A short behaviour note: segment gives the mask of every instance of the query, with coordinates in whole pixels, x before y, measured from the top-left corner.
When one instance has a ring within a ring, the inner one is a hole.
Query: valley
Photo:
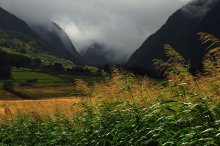
[[[220,146],[220,21],[219,16],[220,0],[164,1],[149,0],[143,1],[107,1],[97,0],[94,4],[87,1],[77,1],[73,0],[61,1],[53,0],[49,6],[50,0],[38,1],[33,7],[30,1],[16,3],[16,1],[0,1],[0,145],[5,146],[58,146],[62,145],[73,146],[203,146]],[[159,24],[158,20],[165,16],[161,13],[178,8],[167,20],[163,26],[153,33],[153,28]],[[134,52],[126,63],[122,62],[131,51],[131,47],[141,40],[146,32],[149,36],[138,49],[133,47]],[[25,3],[25,9],[31,13],[20,13]],[[38,10],[34,12],[38,4],[44,4]],[[9,12],[1,6],[15,11]],[[40,15],[43,11],[45,16]],[[82,9],[82,13],[77,12]]]

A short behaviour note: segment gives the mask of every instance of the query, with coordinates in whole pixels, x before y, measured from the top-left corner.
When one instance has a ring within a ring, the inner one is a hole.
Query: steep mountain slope
[[[78,53],[76,49],[73,45],[71,41],[65,31],[59,26],[56,23],[52,22],[46,22],[46,23],[38,25],[35,24],[31,25],[32,29],[48,44],[50,45],[53,50],[50,51],[54,52],[57,55],[64,58],[72,60],[74,63],[79,64],[83,64],[83,60],[79,53]]]
[[[43,45],[45,44],[40,43],[37,41],[27,37],[26,35],[21,35],[21,33],[19,33],[9,30],[1,28],[0,29],[0,56],[1,54],[0,61],[0,68],[4,67],[5,66],[11,66],[20,67],[33,68],[37,69],[39,67],[45,67],[48,69],[50,69],[45,66],[50,66],[51,68],[54,64],[58,63],[63,65],[63,67],[70,68],[75,65],[69,60],[54,56],[52,53],[48,52],[48,47]]]
[[[33,37],[37,37],[36,35],[28,25],[22,20],[18,18],[14,15],[13,15],[0,7],[0,27],[3,28],[11,30],[17,32],[22,33],[29,36]]]
[[[110,64],[108,60],[106,59],[104,55],[105,53],[103,49],[103,46],[100,45],[96,43],[95,43],[91,45],[81,53],[84,59],[84,61],[85,59],[87,63],[91,65],[105,65]]]
[[[207,14],[200,23],[200,24],[196,31],[203,31],[217,36],[220,37],[220,16],[219,18],[220,10],[220,1],[218,0],[215,0],[219,2],[207,13]]]
[[[34,25],[34,27],[30,28],[30,26],[25,22],[14,15],[1,8],[0,9],[0,28],[7,30],[9,30],[9,32],[14,34],[18,37],[25,39],[37,41],[38,43],[46,52],[56,56],[71,60],[72,61],[76,64],[82,64],[82,61],[83,62],[81,57],[76,50],[69,38],[67,34],[56,24],[52,22],[47,23],[47,25]]]
[[[168,43],[170,44],[187,59],[191,62],[192,67],[192,71],[202,67],[201,61],[205,52],[204,46],[202,46],[196,34],[199,32],[207,32],[216,35],[220,37],[219,19],[218,14],[220,14],[220,0],[212,0],[212,2],[204,0],[197,0],[185,6],[181,9],[175,12],[159,30],[148,38],[137,51],[133,54],[129,60],[127,65],[135,70],[144,70],[151,74],[155,74],[155,72],[152,60],[158,58],[165,59],[164,50],[163,46]]]

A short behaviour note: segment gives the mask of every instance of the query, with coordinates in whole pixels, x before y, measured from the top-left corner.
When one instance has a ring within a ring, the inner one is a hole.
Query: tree
[[[60,63],[54,63],[53,68],[54,70],[63,71],[64,69],[63,65]]]
[[[39,58],[35,58],[32,63],[32,68],[35,69],[40,68],[42,64],[42,62]]]

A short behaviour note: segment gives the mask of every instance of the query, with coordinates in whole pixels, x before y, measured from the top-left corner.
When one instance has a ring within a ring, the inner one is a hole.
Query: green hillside
[[[47,51],[49,47],[47,46],[43,43],[37,40],[31,39],[26,36],[22,34],[18,33],[3,29],[0,29],[0,51],[3,52],[9,56],[12,56],[13,59],[15,56],[23,58],[27,58],[31,62],[32,62],[34,66],[36,59],[41,60],[43,66],[44,65],[48,65],[56,63],[60,63],[66,67],[73,67],[74,65],[71,61],[67,60],[54,56],[55,55]],[[20,65],[22,66],[22,62]],[[32,66],[31,64],[30,67]]]
[[[0,82],[1,86],[0,93],[0,98],[6,99],[15,98],[35,99],[46,98],[66,97],[74,95],[79,95],[81,94],[74,90],[74,80],[81,79],[89,83],[96,81],[103,80],[99,73],[97,74],[98,70],[97,68],[86,66],[84,67],[76,66],[72,61],[61,58],[47,51],[51,49],[42,42],[38,40],[30,38],[20,33],[15,32],[0,28]]]

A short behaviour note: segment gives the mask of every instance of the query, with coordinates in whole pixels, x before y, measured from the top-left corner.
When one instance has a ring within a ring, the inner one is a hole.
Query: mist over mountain
[[[65,31],[59,26],[54,22],[53,22],[48,21],[41,24],[32,24],[30,25],[33,30],[48,44],[50,45],[52,49],[51,51],[57,54],[57,56],[63,57],[72,61],[77,64],[83,64],[84,60],[83,62],[82,56],[79,54],[69,38]]]
[[[12,31],[23,36],[23,35],[30,39],[32,39],[38,41],[44,46],[41,46],[46,48],[49,53],[57,55],[57,56],[65,58],[70,60],[77,64],[82,64],[83,62],[82,58],[81,57],[76,50],[69,38],[67,34],[56,24],[52,22],[48,22],[40,25],[30,25],[33,27],[31,27],[24,21],[12,14],[1,8],[0,9],[0,28],[4,28],[4,29]]]
[[[216,36],[220,37],[220,27],[219,29],[220,19],[218,15],[220,12],[220,0],[212,0],[208,1],[204,0],[196,0],[183,7],[182,9],[177,10],[157,32],[149,37],[135,53],[131,57],[128,62],[128,66],[134,69],[139,70],[144,70],[151,74],[155,74],[156,72],[154,68],[152,60],[157,58],[160,59],[166,59],[166,56],[164,54],[164,44],[170,44],[179,52],[191,63],[191,67],[192,71],[195,71],[202,68],[201,60],[203,59],[205,52],[205,46],[202,45],[197,34],[199,32],[205,32],[216,35]]]
[[[180,10],[184,11],[185,14],[190,16],[191,17],[199,17],[201,18],[206,15],[207,12],[215,5],[218,0],[192,0],[192,1],[187,4],[188,5],[182,6],[184,7]]]
[[[101,66],[111,64],[103,54],[110,54],[109,52],[105,52],[104,45],[101,45],[97,43],[93,43],[93,44],[88,47],[89,48],[84,49],[81,53],[83,58],[86,62],[88,64],[92,65],[96,65]]]
[[[26,23],[26,22],[20,19],[14,15],[8,12],[2,8],[0,6],[0,27],[3,28],[11,30],[17,32],[24,34],[31,37],[37,37],[37,36],[33,31]]]
[[[105,45],[106,52],[111,52],[111,54],[102,54],[106,58],[110,58],[111,63],[122,63],[128,60],[131,55],[149,35],[155,32],[165,22],[169,15],[189,1],[190,0],[117,0],[53,0],[0,0],[0,5],[7,10],[29,23],[40,24],[46,20],[52,21],[59,25],[68,35],[74,45],[79,52],[85,48],[87,48],[92,45],[94,41]]]
[[[152,60],[156,58],[165,58],[163,48],[164,44],[169,43],[187,58],[192,64],[192,69],[196,69],[202,66],[200,62],[203,57],[205,51],[201,49],[202,45],[198,40],[197,32],[201,31],[217,33],[216,28],[218,23],[216,14],[211,14],[210,8],[212,11],[219,1],[217,0],[194,0],[190,2],[190,0],[165,0],[167,1],[149,0],[145,1],[139,0],[135,2],[131,1],[104,1],[98,0],[92,1],[84,0],[80,2],[67,0],[61,1],[53,0],[42,1],[20,0],[19,2],[14,0],[1,0],[0,4],[23,19],[27,23],[32,27],[30,28],[26,23],[26,28],[24,33],[35,36],[45,42],[51,48],[50,51],[62,57],[70,59],[76,63],[80,63],[84,60],[91,64],[117,64],[126,62],[129,58],[128,67],[139,68],[154,72],[153,68]],[[177,10],[157,32],[149,37],[133,55],[129,59],[130,56],[144,40],[147,37],[155,31],[165,21],[167,16],[173,12],[179,7],[183,8]],[[186,2],[190,3],[182,7]],[[16,27],[9,23],[11,26]]]

